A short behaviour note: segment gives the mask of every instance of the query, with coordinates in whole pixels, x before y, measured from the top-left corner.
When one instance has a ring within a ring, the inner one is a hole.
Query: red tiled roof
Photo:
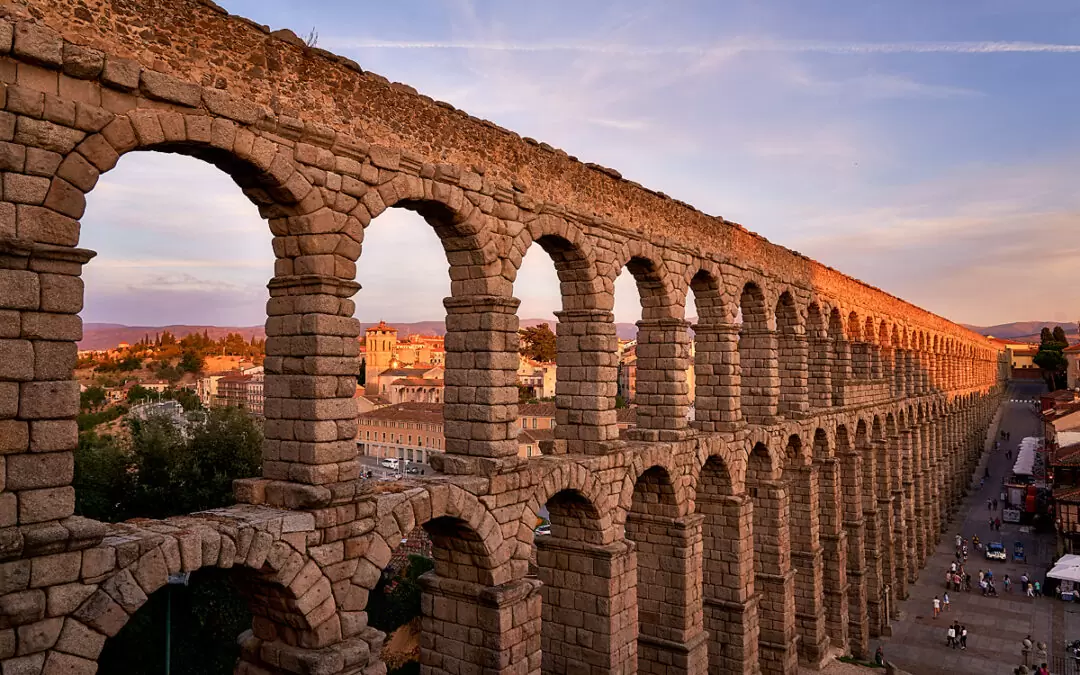
[[[359,415],[358,418],[362,424],[365,420],[382,420],[403,421],[437,424],[443,423],[443,405],[427,403],[401,403],[373,410]]]
[[[544,440],[554,440],[554,429],[522,429],[519,434],[518,439],[518,444],[527,443],[537,443]]]
[[[395,380],[390,385],[409,386],[436,386],[440,387],[444,386],[444,379],[426,379],[418,377],[408,377]]]
[[[549,417],[554,418],[555,414],[555,404],[552,402],[539,402],[541,403],[521,404],[518,405],[518,413],[519,417]]]
[[[1080,352],[1080,343],[1067,347],[1062,352],[1069,353],[1073,353]]]
[[[1058,501],[1080,502],[1080,486],[1053,489],[1053,498]]]

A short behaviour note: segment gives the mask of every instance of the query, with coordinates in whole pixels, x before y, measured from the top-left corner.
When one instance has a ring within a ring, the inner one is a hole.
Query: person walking
[[[875,653],[875,663],[880,666],[884,666],[884,656],[883,649],[881,645],[879,645]]]
[[[935,596],[933,599],[933,617],[935,620],[939,616],[941,609],[941,603],[939,597]]]
[[[1035,581],[1033,585],[1034,587],[1034,595],[1037,597],[1041,597],[1042,593],[1042,589],[1040,581]]]
[[[948,647],[955,647],[957,637],[956,632],[954,626],[950,624],[947,629],[946,635]]]
[[[1006,593],[1010,592],[1011,581],[1009,576],[1007,573],[1003,578],[1003,583]]]
[[[950,607],[950,600],[949,595],[946,591],[943,595],[942,599],[943,611],[948,611]]]
[[[960,642],[960,649],[966,650],[966,644],[968,633],[966,627],[962,625],[960,629],[960,634],[959,638]]]

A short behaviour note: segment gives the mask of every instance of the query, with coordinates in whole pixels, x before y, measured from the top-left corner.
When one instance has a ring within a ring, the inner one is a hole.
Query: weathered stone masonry
[[[672,199],[362,70],[354,63],[194,0],[26,0],[0,8],[0,659],[5,673],[93,673],[103,645],[174,571],[232,567],[257,616],[243,639],[239,673],[382,674],[382,634],[366,625],[366,599],[402,536],[421,526],[432,536],[436,566],[424,579],[421,657],[425,673],[792,673],[798,661],[819,664],[831,645],[863,655],[920,569],[973,466],[1002,390],[1004,360],[981,336]],[[87,193],[126,154],[139,151],[177,151],[217,165],[256,204],[274,235],[275,269],[268,288],[264,476],[237,484],[237,507],[184,517],[108,525],[74,516],[72,473],[79,391],[72,377],[84,295],[80,272],[95,253],[77,248]],[[353,391],[358,366],[355,274],[366,228],[387,208],[409,208],[426,218],[446,250],[452,289],[447,299],[446,450],[435,476],[413,481],[402,493],[369,495],[358,480]],[[553,260],[564,299],[558,326],[557,436],[537,459],[516,458],[517,269],[534,244]],[[613,279],[625,268],[636,280],[642,303],[639,426],[627,441],[617,437]],[[696,298],[696,421],[687,425],[688,290]],[[544,504],[552,514],[552,536],[534,543],[531,524]],[[539,575],[528,575],[534,544]]]

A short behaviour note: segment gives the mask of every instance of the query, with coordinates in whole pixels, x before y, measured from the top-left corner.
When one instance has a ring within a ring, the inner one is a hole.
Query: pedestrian
[[[955,545],[958,550],[962,544],[962,540],[961,536],[957,533],[955,540]]]
[[[949,572],[951,573],[955,573],[957,568],[957,566],[955,562],[951,562]]]
[[[936,619],[940,613],[941,607],[940,600],[938,596],[933,597],[933,618]]]
[[[876,651],[875,656],[875,663],[880,666],[884,666],[884,656],[883,649],[881,645],[879,645]]]
[[[987,499],[987,503],[986,501],[988,511],[992,510],[992,501],[991,499]]]
[[[1007,573],[1003,578],[1003,583],[1006,593],[1010,592],[1011,581],[1009,576]]]
[[[1007,460],[1011,460],[1011,456],[1012,454],[1011,450],[1007,450],[1006,454],[1006,458]]]
[[[1026,593],[1027,597],[1032,598],[1034,598],[1034,590],[1032,584],[1028,583],[1027,585],[1026,583]]]
[[[949,625],[947,631],[946,635],[947,639],[947,647],[954,647],[956,636],[955,629],[953,625]]]
[[[966,627],[962,625],[960,631],[960,637],[959,635],[960,643],[960,648],[966,651],[966,647],[967,635],[968,635]]]
[[[999,517],[995,519],[995,529],[1000,532],[1001,522],[1001,518]]]
[[[1033,585],[1034,587],[1034,593],[1036,597],[1041,597],[1042,593],[1042,589],[1040,581],[1035,581]]]
[[[946,591],[942,596],[943,611],[948,611],[950,607],[950,600],[949,595]]]
[[[995,512],[998,508],[998,501],[995,497],[995,499],[993,499],[993,510],[995,510]]]

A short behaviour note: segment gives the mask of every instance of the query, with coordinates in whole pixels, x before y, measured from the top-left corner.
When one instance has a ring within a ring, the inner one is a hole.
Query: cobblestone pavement
[[[995,451],[991,440],[983,465],[989,467],[991,479],[980,489],[978,483],[948,524],[945,533],[906,601],[900,603],[901,618],[893,622],[893,636],[873,642],[872,649],[881,643],[889,660],[916,675],[961,674],[1010,675],[1021,662],[1021,642],[1026,635],[1050,645],[1050,658],[1062,659],[1064,640],[1080,637],[1080,607],[1051,598],[1026,598],[1016,588],[1006,594],[998,582],[1000,597],[982,597],[976,586],[978,570],[992,569],[996,581],[1007,574],[1015,581],[1024,573],[1041,580],[1055,557],[1054,535],[1024,532],[1018,524],[1003,524],[1000,532],[990,532],[987,499],[999,496],[1002,476],[1008,472],[1012,462],[1004,457],[1007,449],[1015,451],[1024,436],[1041,435],[1041,423],[1029,401],[1043,389],[1040,383],[1013,384],[1003,406],[998,429],[1011,433],[1011,439]],[[951,609],[936,621],[932,616],[932,598],[944,594],[943,572],[954,558],[956,534],[969,538],[976,533],[983,542],[1001,541],[1009,548],[1010,561],[990,564],[980,554],[969,556],[968,569],[974,578],[972,592],[950,592]],[[967,626],[969,633],[967,650],[946,648],[945,632],[953,619]],[[1028,564],[1014,564],[1010,558],[1014,541],[1024,541]],[[982,465],[976,475],[982,476]]]

